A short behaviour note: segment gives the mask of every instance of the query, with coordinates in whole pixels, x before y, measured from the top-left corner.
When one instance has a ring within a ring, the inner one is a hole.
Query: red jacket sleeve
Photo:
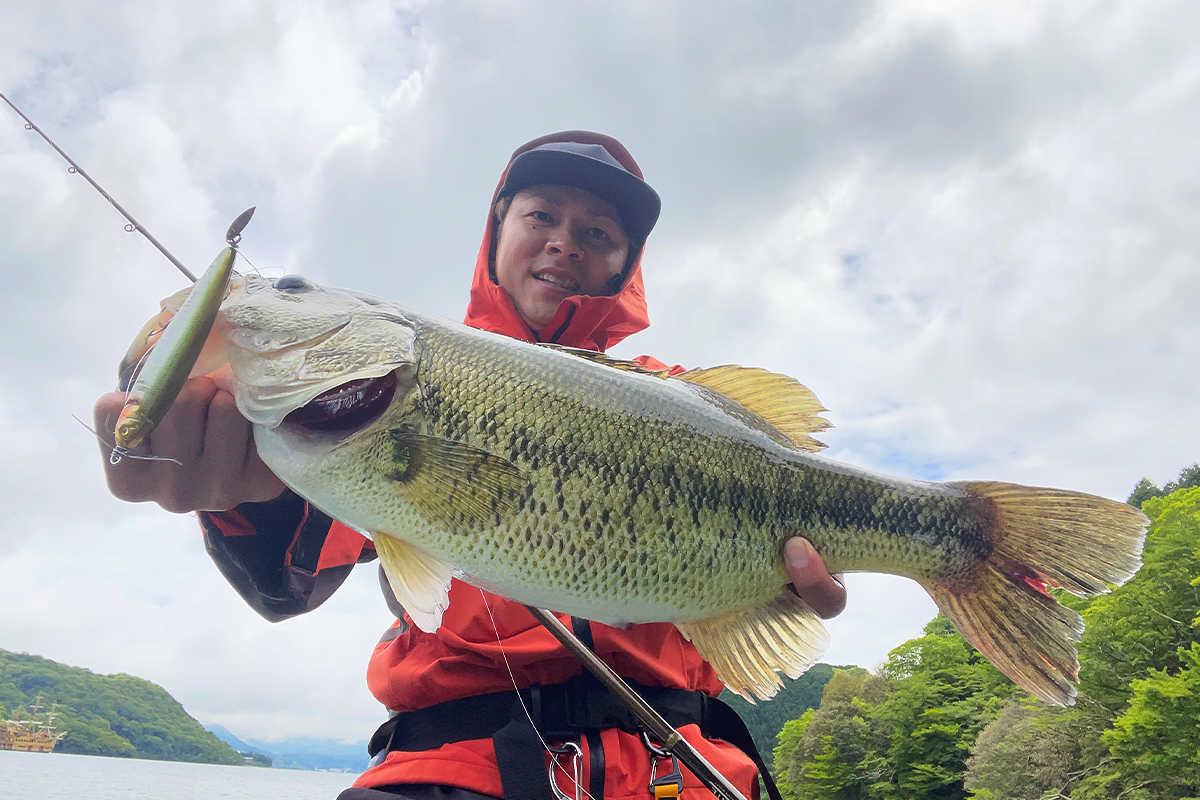
[[[200,512],[199,517],[207,550],[223,575],[250,606],[268,620],[277,621],[310,611],[323,603],[344,581],[355,564],[375,558],[373,546],[364,536],[334,521],[289,490],[278,499],[262,503],[247,503],[225,512]]]

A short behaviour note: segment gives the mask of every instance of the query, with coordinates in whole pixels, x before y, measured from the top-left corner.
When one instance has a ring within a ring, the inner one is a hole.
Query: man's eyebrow
[[[621,220],[604,210],[592,207],[586,209],[589,214],[609,219],[617,224],[621,224]]]
[[[602,217],[610,220],[619,225],[624,225],[619,217],[609,213],[600,207],[591,206],[587,206],[586,210],[590,215]],[[547,192],[534,188],[530,188],[525,190],[546,202],[556,204],[561,202],[561,198],[555,196],[553,191]]]

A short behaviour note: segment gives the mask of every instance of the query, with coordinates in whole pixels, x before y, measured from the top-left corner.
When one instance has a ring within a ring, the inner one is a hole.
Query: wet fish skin
[[[1089,595],[1132,576],[1138,565],[1145,518],[1124,504],[1087,495],[993,483],[929,484],[874,475],[804,451],[824,422],[810,412],[786,420],[782,410],[812,394],[778,375],[734,368],[669,379],[459,326],[395,304],[311,285],[283,291],[255,285],[224,309],[239,406],[253,422],[262,459],[290,486],[330,515],[371,535],[397,594],[419,626],[436,629],[452,575],[511,598],[611,624],[671,620],[690,638],[732,689],[766,698],[778,686],[777,670],[796,676],[821,653],[825,636],[819,620],[789,591],[781,548],[793,534],[809,537],[831,571],[879,571],[918,580],[980,651],[1026,688],[1050,702],[1070,702],[1077,665],[1072,643],[1081,630],[1079,619],[1044,593],[1047,583]],[[376,421],[350,432],[320,432],[285,422],[288,414],[335,384],[395,373],[395,399]]]

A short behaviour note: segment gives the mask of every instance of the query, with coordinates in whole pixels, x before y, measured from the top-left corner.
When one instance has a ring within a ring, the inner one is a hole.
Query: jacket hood
[[[507,166],[498,183],[488,210],[488,218],[475,267],[465,324],[527,341],[553,343],[603,352],[629,336],[648,327],[649,323],[641,272],[642,251],[638,253],[621,287],[615,294],[607,296],[575,296],[564,299],[549,324],[536,332],[521,318],[506,290],[497,284],[491,275],[490,262],[498,226],[492,208],[507,173]],[[642,174],[636,162],[619,142],[605,135],[583,131],[565,131],[536,139],[519,148],[511,155],[509,163],[524,152],[549,142],[572,142],[601,145],[629,171],[641,179]]]

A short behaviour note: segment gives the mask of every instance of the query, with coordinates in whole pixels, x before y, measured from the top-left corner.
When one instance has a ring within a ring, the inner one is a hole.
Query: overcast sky
[[[809,385],[830,409],[829,455],[868,468],[927,480],[990,478],[1079,489],[1123,500],[1142,475],[1163,483],[1200,456],[1200,6],[1189,2],[747,2],[725,5],[672,2],[319,2],[45,2],[0,4],[0,91],[8,94],[179,257],[199,272],[219,252],[225,227],[245,206],[258,205],[243,246],[251,261],[461,318],[488,199],[509,152],[528,139],[555,130],[583,127],[616,135],[635,155],[665,206],[644,262],[653,327],[616,350],[694,366],[739,362],[793,375]],[[363,683],[367,656],[389,619],[370,567],[361,570],[318,612],[274,626],[258,618],[226,585],[204,553],[195,519],[116,501],[105,492],[96,445],[71,415],[87,418],[134,333],[183,279],[6,107],[0,107],[0,442],[0,647],[160,682],[201,721],[222,723],[242,737],[323,736],[363,740],[384,716]],[[932,617],[935,608],[914,583],[851,575],[849,609],[831,625],[831,662],[873,665]]]

